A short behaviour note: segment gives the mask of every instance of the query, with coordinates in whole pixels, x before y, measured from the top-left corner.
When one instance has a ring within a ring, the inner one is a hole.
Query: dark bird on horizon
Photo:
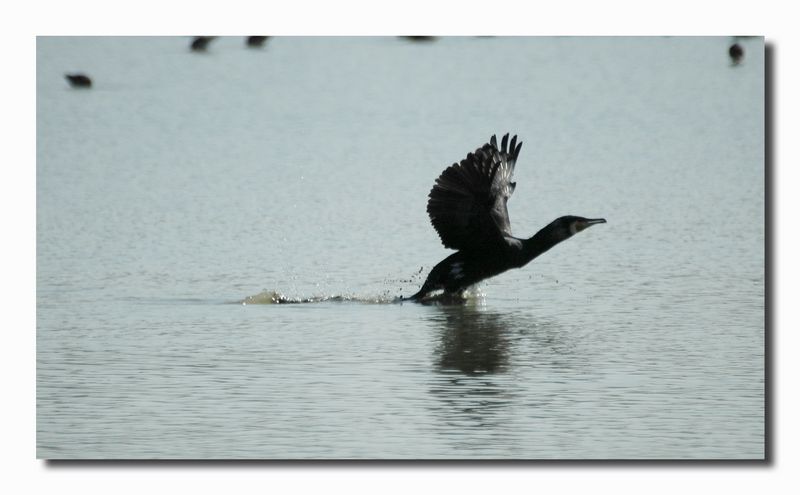
[[[432,225],[439,235],[444,247],[458,250],[433,268],[419,291],[408,299],[424,302],[441,289],[449,296],[461,296],[470,286],[511,269],[522,267],[557,244],[595,224],[606,223],[603,218],[591,219],[571,215],[558,218],[528,239],[513,237],[506,204],[517,184],[511,180],[522,144],[515,135],[509,142],[507,133],[498,148],[496,136],[458,163],[453,164],[442,172],[429,194],[427,209]]]
[[[401,36],[403,39],[414,42],[426,42],[435,41],[437,37],[435,36],[419,35],[415,35],[417,36]]]
[[[728,52],[731,59],[734,64],[739,64],[744,56],[744,49],[737,43],[733,43],[735,44],[731,45]]]
[[[193,51],[198,52],[202,52],[206,51],[209,43],[217,37],[215,36],[198,36],[193,38],[190,48]]]
[[[84,74],[77,73],[75,74],[65,74],[65,77],[68,81],[71,87],[76,88],[91,88],[92,84],[92,80]]]
[[[248,47],[257,48],[262,47],[266,41],[270,36],[248,36],[246,39],[246,44]]]

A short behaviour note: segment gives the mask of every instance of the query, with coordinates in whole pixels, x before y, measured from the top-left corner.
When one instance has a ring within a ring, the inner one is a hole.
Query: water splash
[[[375,295],[358,295],[350,294],[340,295],[330,294],[316,295],[308,297],[289,297],[276,290],[265,290],[255,295],[248,296],[236,303],[243,305],[299,304],[335,302],[348,302],[364,304],[374,304],[419,303],[427,305],[479,305],[484,303],[484,294],[480,289],[472,288],[460,294],[450,294],[440,293],[429,296],[419,301],[413,301],[402,296],[391,295],[387,292]]]
[[[288,304],[319,303],[330,302],[352,302],[366,304],[389,304],[404,301],[401,297],[392,296],[384,294],[368,296],[348,295],[334,295],[330,294],[318,295],[307,297],[289,297],[276,290],[264,290],[258,294],[246,297],[238,303],[243,305]]]
[[[472,286],[467,289],[457,294],[447,293],[443,291],[437,292],[427,296],[416,302],[425,305],[450,306],[480,306],[485,304],[485,294],[480,287]]]

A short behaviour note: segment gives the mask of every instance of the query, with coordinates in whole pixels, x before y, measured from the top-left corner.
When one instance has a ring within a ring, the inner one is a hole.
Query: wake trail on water
[[[409,301],[400,297],[385,294],[370,296],[344,295],[325,294],[306,297],[289,297],[276,290],[264,290],[258,294],[246,297],[239,302],[244,305],[290,304],[302,304],[332,302],[352,302],[366,304],[389,304]]]
[[[476,285],[458,295],[441,293],[429,296],[421,300],[412,300],[408,296],[404,297],[402,287],[410,285],[419,287],[426,273],[425,267],[421,267],[408,277],[400,278],[383,278],[382,285],[387,288],[377,293],[369,294],[359,294],[347,293],[343,294],[329,293],[316,294],[311,296],[287,296],[282,291],[275,289],[264,289],[260,293],[248,296],[236,303],[243,305],[305,304],[324,303],[351,303],[376,305],[389,304],[416,303],[438,305],[460,305],[481,304],[484,300],[484,293]],[[411,291],[416,293],[416,287]],[[395,295],[398,291],[401,295]]]
[[[477,304],[483,301],[485,295],[479,290],[470,290],[458,295],[442,294],[432,296],[419,301],[412,300],[401,296],[396,296],[386,293],[375,295],[346,295],[326,294],[307,297],[289,297],[276,290],[264,290],[258,294],[246,297],[242,300],[237,302],[242,305],[303,304],[326,303],[333,302],[367,304],[392,304],[413,303],[447,305]]]

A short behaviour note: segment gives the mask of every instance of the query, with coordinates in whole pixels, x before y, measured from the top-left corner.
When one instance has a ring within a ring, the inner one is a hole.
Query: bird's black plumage
[[[437,37],[436,36],[422,35],[424,36],[417,35],[413,35],[415,36],[401,36],[401,38],[414,42],[426,42],[435,41]]]
[[[444,171],[437,180],[429,195],[427,210],[433,226],[438,233],[445,247],[459,250],[471,248],[478,244],[494,243],[511,234],[510,222],[506,204],[514,190],[516,184],[511,181],[515,165],[522,143],[517,144],[515,135],[508,148],[508,134],[506,134],[499,149],[494,135],[491,141],[467,156],[459,163],[455,163]]]
[[[71,86],[75,88],[90,88],[92,85],[92,81],[89,77],[84,74],[78,74],[65,74],[65,77],[68,81]]]
[[[456,294],[476,283],[510,269],[523,266],[558,243],[591,225],[605,223],[605,219],[590,219],[574,216],[566,216],[557,219],[529,239],[513,238],[506,204],[517,186],[512,180],[514,170],[522,145],[515,136],[509,141],[509,134],[505,134],[498,148],[496,136],[461,161],[445,169],[437,179],[429,195],[427,210],[433,226],[445,247],[458,250],[433,268],[422,287],[411,299],[424,300],[431,292],[442,290],[449,294]]]
[[[209,44],[212,41],[217,37],[215,36],[197,36],[192,39],[190,46],[190,50],[197,52],[202,52],[206,51]]]
[[[733,63],[736,64],[740,63],[744,55],[744,50],[740,44],[734,42],[729,48],[729,55]]]
[[[248,47],[257,48],[262,47],[269,37],[270,36],[248,36],[246,39],[246,44]]]

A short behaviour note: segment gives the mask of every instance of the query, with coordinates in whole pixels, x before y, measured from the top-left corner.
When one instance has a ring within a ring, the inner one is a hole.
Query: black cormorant
[[[192,51],[201,52],[206,51],[208,45],[212,40],[216,38],[216,36],[198,36],[194,37],[190,47]]]
[[[429,195],[427,210],[433,226],[438,233],[444,246],[458,250],[433,268],[419,291],[409,298],[413,300],[424,300],[434,291],[442,290],[449,295],[459,295],[470,286],[512,268],[522,267],[557,244],[592,225],[606,223],[605,219],[591,219],[575,216],[565,216],[558,218],[528,239],[512,237],[507,208],[507,202],[517,184],[511,180],[522,143],[514,136],[509,143],[506,133],[498,149],[496,136],[463,160],[445,169],[436,181]]]
[[[92,82],[90,78],[84,74],[65,74],[65,78],[68,80],[70,85],[75,88],[89,88],[92,86]]]
[[[417,35],[419,36],[401,36],[401,38],[414,42],[426,42],[435,41],[437,37],[435,36],[421,36]]]
[[[246,39],[246,46],[254,48],[262,47],[269,36],[248,36]]]
[[[736,64],[740,63],[744,55],[744,49],[737,43],[735,43],[729,47],[729,55],[733,63]]]

